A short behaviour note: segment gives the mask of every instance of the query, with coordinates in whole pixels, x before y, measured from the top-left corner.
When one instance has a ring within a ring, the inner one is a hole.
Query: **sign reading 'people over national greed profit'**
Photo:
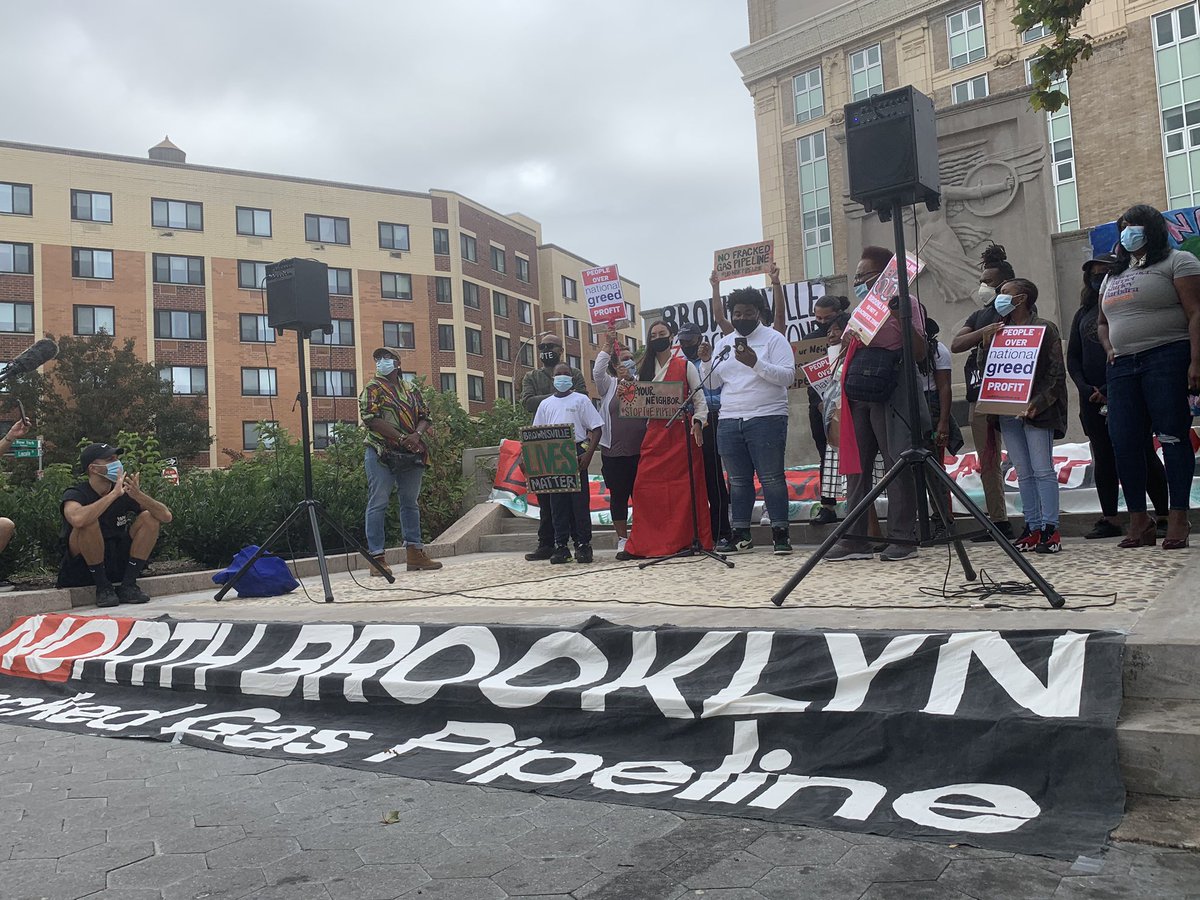
[[[994,336],[986,357],[976,410],[982,414],[1017,415],[1024,412],[1032,398],[1034,376],[1040,351],[1045,335],[1045,326],[1005,326]]]
[[[634,383],[624,382],[618,388],[620,415],[627,418],[654,419],[670,419],[674,415],[684,398],[685,383],[677,381],[639,381]]]
[[[715,251],[713,267],[719,280],[725,280],[769,272],[774,262],[774,240],[769,240]]]
[[[520,429],[522,446],[522,464],[530,491],[539,494],[579,492],[582,485],[573,425],[566,425],[528,426]]]
[[[853,311],[848,329],[858,335],[864,344],[870,344],[891,314],[890,303],[891,299],[898,296],[898,264],[894,255],[868,293]],[[906,254],[908,278],[910,283],[916,278],[924,267],[924,263],[910,254]]]
[[[610,324],[626,319],[627,312],[618,270],[616,264],[583,270],[581,274],[590,321],[593,325]]]
[[[834,364],[827,354],[800,367],[807,382],[816,392],[821,393],[833,376],[835,369]]]

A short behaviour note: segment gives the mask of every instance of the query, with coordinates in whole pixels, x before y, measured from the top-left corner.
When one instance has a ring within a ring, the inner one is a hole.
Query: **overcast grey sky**
[[[454,189],[502,213],[521,211],[543,223],[543,237],[602,264],[617,263],[624,275],[641,284],[644,308],[707,296],[713,250],[761,238],[753,107],[729,53],[748,42],[745,4],[739,0],[348,0],[338,3],[301,0],[40,2],[12,4],[5,12],[5,139],[139,156],[167,133],[195,163],[419,190]]]

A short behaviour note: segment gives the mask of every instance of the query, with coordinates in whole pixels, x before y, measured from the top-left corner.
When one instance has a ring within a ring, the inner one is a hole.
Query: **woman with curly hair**
[[[1200,390],[1200,260],[1188,253],[1172,249],[1161,211],[1143,203],[1129,208],[1117,222],[1120,238],[1115,269],[1104,286],[1096,331],[1108,355],[1108,425],[1130,519],[1130,542],[1151,547],[1156,541],[1156,527],[1146,510],[1146,462],[1142,440],[1147,427],[1153,430],[1162,448],[1168,488],[1168,530],[1162,548],[1171,550],[1187,548],[1190,528],[1188,510],[1196,457],[1191,442],[1192,417],[1187,392]]]

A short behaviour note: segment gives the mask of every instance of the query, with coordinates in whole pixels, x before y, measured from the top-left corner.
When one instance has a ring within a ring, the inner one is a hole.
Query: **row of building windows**
[[[983,5],[979,3],[956,11],[946,16],[947,47],[950,70],[959,69],[987,58],[986,34]],[[848,70],[851,102],[862,100],[884,91],[884,79],[881,44],[877,43],[848,54]],[[819,66],[793,77],[794,122],[801,123],[823,117],[826,111],[822,70]],[[988,95],[988,81],[986,75],[952,84],[952,102],[958,103],[981,99]],[[1044,38],[1050,33],[1045,26],[1038,26],[1022,34],[1023,42],[1027,44]]]
[[[201,202],[161,198],[151,198],[151,226],[157,228],[190,231],[204,231],[204,210]],[[351,242],[350,218],[306,213],[304,219],[305,240],[311,243],[349,246]],[[72,189],[71,194],[71,216],[72,220],[108,224],[113,222],[112,193]],[[272,210],[268,209],[235,206],[236,234],[262,238],[273,238]],[[0,181],[0,214],[32,216],[33,212],[33,187],[29,184]],[[379,248],[394,251],[410,251],[409,225],[379,221],[377,226]],[[493,243],[490,247],[490,267],[500,275],[508,272],[506,249]],[[449,229],[433,228],[434,255],[450,255]],[[476,237],[462,232],[460,239],[463,260],[478,263]],[[514,270],[517,280],[530,283],[529,259],[514,253]]]

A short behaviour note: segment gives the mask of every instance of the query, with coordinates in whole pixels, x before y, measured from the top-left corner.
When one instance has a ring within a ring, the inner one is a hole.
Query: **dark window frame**
[[[310,379],[313,397],[340,399],[357,396],[357,375],[354,369],[335,369],[313,368]],[[339,374],[343,393],[326,392],[323,375]],[[347,376],[349,377],[349,386],[345,385]]]
[[[12,182],[0,182],[0,186],[9,187],[11,191],[13,210],[9,212],[4,212],[0,211],[0,215],[27,216],[33,216],[33,185],[24,183]],[[16,188],[24,188],[28,193],[28,212],[17,210],[16,194]]]
[[[533,304],[529,301],[518,298],[518,321],[522,324],[533,325]]]
[[[484,377],[479,375],[468,374],[467,378],[468,388],[468,402],[486,402],[486,383]],[[475,392],[476,385],[478,388],[478,396],[475,396]]]
[[[243,450],[250,451],[255,451],[259,449],[260,435],[258,434],[260,424],[277,426],[277,421],[259,420],[252,420],[254,421],[243,420]],[[263,442],[262,449],[267,450],[273,449],[274,445],[273,442]],[[248,435],[247,428],[252,428],[254,432],[254,441],[252,442],[247,439]]]
[[[200,286],[205,285],[204,272],[204,257],[192,256],[177,254],[160,254],[156,253],[152,255],[153,269],[153,283],[160,284]],[[167,274],[170,275],[171,268],[170,259],[182,259],[187,260],[188,280],[184,282],[175,281],[168,278],[164,280],[159,278],[159,260],[167,260]],[[197,282],[193,280],[193,263],[197,265],[199,274]]]
[[[72,221],[83,221],[101,224],[113,224],[113,211],[112,194],[108,192],[79,189],[70,189],[71,217]],[[96,218],[94,197],[99,196],[108,197],[108,219]],[[88,199],[88,216],[78,215],[79,207],[79,200],[85,195]]]
[[[17,301],[0,301],[0,307],[12,305],[13,309],[13,331],[0,331],[0,333],[9,334],[33,334],[34,306],[33,302]],[[22,323],[18,322],[18,307],[27,312],[29,325],[28,329],[23,329],[18,326]]]
[[[378,221],[378,235],[380,248],[395,251],[410,251],[410,232],[407,224]],[[397,245],[395,241],[396,229],[403,229],[403,246]],[[385,243],[385,229],[389,229],[392,243]]]
[[[457,395],[457,382],[456,373],[441,372],[439,375],[439,388],[441,393],[447,393]]]
[[[526,284],[530,283],[530,261],[520,256],[515,256],[515,275],[518,281]]]
[[[336,327],[334,333],[327,334],[321,329],[313,331],[310,336],[310,342],[319,346],[340,347],[354,347],[354,319],[342,318],[332,318],[330,323]],[[349,343],[341,339],[348,335]],[[336,342],[332,340],[335,336],[340,339]]]
[[[261,289],[265,289],[265,266],[270,265],[267,261],[237,259],[237,272],[238,288],[241,290],[252,290],[257,291]],[[247,283],[243,278],[244,270],[248,266],[253,266],[255,275],[254,284]],[[263,276],[262,280],[257,278],[258,266],[264,267]]]
[[[477,238],[460,231],[460,254],[463,260],[477,264]]]
[[[508,319],[510,314],[509,295],[500,291],[492,290],[492,304],[494,317]]]
[[[455,326],[452,324],[439,323],[437,326],[438,332],[438,350],[444,352],[455,352],[456,347],[455,334],[454,330]],[[447,336],[449,337],[448,346],[446,341],[442,339]]]
[[[490,247],[491,267],[493,271],[499,274],[507,274],[506,255],[506,250],[503,248],[492,245]],[[499,266],[496,265],[498,260]]]
[[[1,241],[0,245],[6,245],[12,248],[13,269],[9,271],[0,270],[0,274],[34,275],[34,251],[32,243],[11,241]],[[24,256],[28,266],[28,270],[22,270],[18,268],[18,248],[23,248],[25,252]]]
[[[503,335],[494,335],[495,351],[495,356],[498,361],[511,362],[511,338]]]
[[[383,330],[383,346],[398,349],[411,350],[416,348],[415,333],[415,326],[414,322],[396,321],[386,321],[382,322]],[[389,342],[389,326],[395,334],[395,343]],[[409,343],[404,343],[402,338],[405,334],[409,337]],[[407,331],[402,327],[407,325]]]
[[[235,210],[235,228],[237,234],[243,236],[269,238],[273,237],[273,214],[271,209],[237,206]],[[256,231],[256,218],[255,213],[266,213],[268,221],[268,228],[265,234]],[[251,230],[247,231],[242,229],[241,222],[241,215],[244,211],[250,213],[250,222]]]
[[[261,344],[276,343],[275,330],[268,325],[269,316],[259,313],[239,313],[239,332],[240,342]],[[254,338],[247,338],[247,331],[246,324],[247,320],[254,320]],[[260,340],[258,336],[260,332],[258,327],[259,323],[258,319],[265,328],[263,333],[267,336]]]
[[[353,285],[352,270],[348,268],[336,267],[329,267],[327,270],[327,276],[332,282],[329,286],[329,292],[331,296],[353,296]],[[341,278],[343,272],[345,275],[345,291],[342,290],[343,284]]]
[[[160,367],[159,373],[164,383],[170,386],[171,392],[174,396],[208,396],[207,366],[193,366],[168,364]],[[171,379],[162,378],[163,371],[171,371],[175,369],[189,369],[189,384],[194,390],[178,393],[174,391],[174,380],[173,373]],[[204,384],[203,390],[195,390],[195,372],[202,373]]]
[[[77,336],[93,336],[103,333],[115,336],[115,307],[93,304],[72,304],[72,316],[73,334]],[[95,315],[98,310],[106,310],[110,313],[112,320],[112,331],[106,330],[102,331],[97,328],[95,320]],[[91,312],[92,322],[90,331],[80,330],[80,314],[82,310]]]
[[[182,200],[174,198],[151,197],[151,227],[171,230],[179,230],[204,232],[204,221],[203,202]],[[170,224],[170,207],[172,203],[184,205],[184,219],[187,224],[181,226]],[[165,212],[165,221],[161,223],[156,220],[156,204],[167,204],[163,208]],[[192,221],[193,206],[198,214],[199,226],[193,226]]]
[[[452,278],[445,276],[434,276],[435,288],[435,302],[441,304],[453,304],[453,299]],[[443,292],[445,296],[443,299]]]
[[[482,330],[468,326],[464,330],[464,340],[465,352],[472,355],[482,356],[484,351],[482,338],[483,334]]]
[[[412,275],[408,273],[380,272],[380,291],[382,299],[413,301],[413,284]],[[399,290],[399,279],[408,278],[408,289],[406,293]],[[390,278],[392,285],[390,288],[385,285]]]
[[[439,228],[433,228],[433,251],[434,255],[441,255],[448,256],[451,254],[450,243],[450,234],[449,229]]]
[[[309,243],[322,244],[334,244],[340,246],[351,246],[350,223],[349,217],[330,216],[314,213],[304,213],[304,219],[305,241]],[[329,220],[333,223],[334,239],[321,239],[320,234],[321,220]],[[344,241],[338,239],[339,233],[339,224],[344,224]],[[314,229],[309,229],[311,224]]]
[[[464,279],[463,284],[463,307],[477,310],[481,309],[481,302],[479,285]]]
[[[273,397],[278,396],[278,388],[277,371],[275,367],[265,367],[243,366],[241,369],[241,396],[248,397]],[[258,373],[258,387],[256,392],[248,393],[246,390],[246,372],[253,372]],[[274,373],[274,391],[262,391],[262,372]]]
[[[205,315],[198,311],[163,308],[154,310],[154,333],[156,339],[169,340],[184,340],[201,341],[206,340],[206,328]],[[178,314],[184,314],[188,316],[187,336],[180,336],[174,333],[174,316]],[[193,324],[198,323],[198,335],[194,333]],[[165,332],[162,326],[164,322],[168,323]]]
[[[114,253],[111,249],[79,247],[72,247],[72,277],[91,280],[105,280],[112,281],[115,277],[115,268]],[[95,253],[107,253],[109,257],[109,275],[96,275]],[[92,274],[83,274],[82,254],[90,254],[89,263]]]

